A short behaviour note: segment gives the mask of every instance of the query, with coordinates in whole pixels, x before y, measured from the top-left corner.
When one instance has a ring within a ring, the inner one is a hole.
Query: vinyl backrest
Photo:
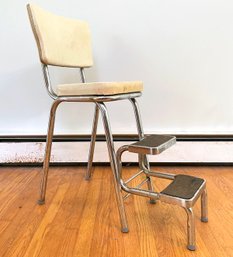
[[[28,4],[27,7],[28,12],[32,28],[37,43],[40,59],[43,64],[51,65],[69,67],[89,67],[93,65],[92,53],[91,46],[90,33],[88,25],[86,22],[73,19],[66,18],[61,16],[55,15],[42,9],[36,5],[32,4]]]

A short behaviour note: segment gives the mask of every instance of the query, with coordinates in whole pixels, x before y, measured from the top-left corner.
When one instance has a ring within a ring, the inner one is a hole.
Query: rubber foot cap
[[[120,230],[124,233],[128,233],[129,231],[129,229],[127,228],[123,228]]]
[[[201,221],[205,223],[209,222],[208,221],[208,218],[204,217],[201,217]]]
[[[152,204],[156,204],[156,200],[154,199],[150,199],[149,203]]]
[[[36,202],[40,205],[44,205],[45,204],[45,200],[39,200]]]
[[[189,245],[187,246],[188,250],[193,251],[197,250],[196,249],[196,246],[194,245]]]

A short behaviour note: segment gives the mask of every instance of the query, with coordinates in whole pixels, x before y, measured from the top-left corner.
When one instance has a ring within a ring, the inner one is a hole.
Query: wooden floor
[[[186,214],[182,208],[158,202],[154,205],[149,204],[147,199],[140,197],[131,197],[126,200],[126,208],[130,232],[126,234],[121,233],[111,177],[111,171],[109,167],[95,167],[93,179],[88,182],[84,180],[85,167],[74,167],[50,168],[46,205],[42,206],[36,205],[41,168],[32,168],[0,167],[0,257],[32,257],[36,256],[45,257],[84,257],[88,256],[93,257],[170,257],[196,256],[201,257],[233,257],[233,167],[176,167],[160,168],[156,167],[153,169],[170,172],[196,175],[207,179],[209,196],[209,223],[200,223],[200,203],[198,202],[194,208],[196,219],[197,251],[193,252],[186,250]],[[161,190],[168,182],[157,178],[154,182],[155,189]],[[131,174],[136,170],[134,166],[123,169],[127,175]]]

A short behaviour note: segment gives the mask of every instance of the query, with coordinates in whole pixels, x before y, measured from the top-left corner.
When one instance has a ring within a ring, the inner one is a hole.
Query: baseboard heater
[[[182,135],[176,135],[177,139],[176,145],[160,155],[150,157],[150,162],[154,164],[163,165],[229,165],[233,164],[233,135]],[[43,160],[46,136],[19,136],[0,136],[0,165],[41,165]],[[51,163],[55,165],[81,164],[85,164],[87,160],[90,139],[90,135],[55,135],[54,140],[51,157]],[[98,135],[97,138],[95,153],[94,158],[94,163],[99,164],[108,164],[109,162],[107,149],[104,135]],[[114,140],[116,149],[122,145],[127,144],[133,141],[137,141],[137,135],[129,134],[131,135],[114,135]],[[137,157],[129,153],[124,156],[123,161],[124,163],[128,164],[137,162]]]

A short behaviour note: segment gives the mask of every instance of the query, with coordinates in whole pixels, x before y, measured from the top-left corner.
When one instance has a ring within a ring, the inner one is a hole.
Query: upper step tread
[[[203,184],[204,182],[205,184],[205,180],[200,178],[186,175],[176,175],[175,178],[172,183],[167,186],[161,193],[169,196],[185,199],[189,199],[193,198],[196,193]]]
[[[147,136],[143,139],[137,142],[130,145],[129,146],[128,151],[131,152],[143,154],[148,154],[153,155],[158,154],[162,152],[171,146],[176,143],[176,138],[175,136],[163,135],[149,135],[151,136]]]

